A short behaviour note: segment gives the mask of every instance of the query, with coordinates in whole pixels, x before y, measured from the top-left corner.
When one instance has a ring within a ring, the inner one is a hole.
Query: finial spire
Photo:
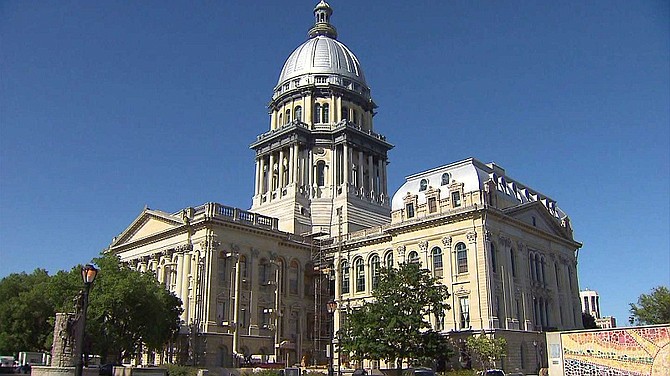
[[[310,38],[322,35],[335,39],[337,38],[337,32],[334,26],[330,25],[330,17],[333,13],[332,9],[326,1],[322,0],[314,7],[315,25],[310,29],[308,34]]]

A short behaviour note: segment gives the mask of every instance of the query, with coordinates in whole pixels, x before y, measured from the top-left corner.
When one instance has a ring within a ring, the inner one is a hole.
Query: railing
[[[204,215],[206,217],[211,217],[236,222],[244,222],[256,226],[273,230],[278,230],[278,219],[271,217],[220,204],[218,203],[208,203],[194,208],[194,216]]]

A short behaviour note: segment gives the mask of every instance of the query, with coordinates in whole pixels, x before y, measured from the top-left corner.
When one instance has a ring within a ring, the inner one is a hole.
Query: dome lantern
[[[335,39],[337,38],[337,32],[334,26],[330,25],[330,17],[332,14],[332,9],[329,4],[322,0],[314,7],[315,25],[308,31],[308,36],[311,38],[322,35]]]

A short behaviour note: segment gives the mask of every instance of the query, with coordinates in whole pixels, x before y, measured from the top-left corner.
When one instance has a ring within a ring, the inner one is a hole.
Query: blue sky
[[[615,315],[622,325],[628,320],[628,303],[657,285],[670,285],[670,7],[668,1],[439,1],[331,1],[339,37],[359,57],[378,108],[374,128],[396,146],[390,153],[389,186],[396,190],[407,175],[471,156],[503,166],[510,176],[553,198],[571,217],[577,240],[585,244],[579,254],[580,287],[599,290],[603,314]],[[170,212],[211,201],[249,209],[253,190],[254,156],[247,146],[270,127],[267,106],[284,60],[306,38],[316,1],[264,1],[247,2],[133,1],[0,1],[0,272],[0,277],[40,267],[55,272],[95,258],[146,206]]]

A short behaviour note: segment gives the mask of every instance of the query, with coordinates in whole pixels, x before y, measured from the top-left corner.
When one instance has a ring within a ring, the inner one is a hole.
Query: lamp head
[[[85,285],[86,284],[92,284],[95,279],[97,275],[98,271],[92,264],[88,264],[83,267],[81,272],[82,274],[82,279]]]
[[[327,312],[331,314],[333,314],[337,309],[337,302],[331,300],[326,304]]]

